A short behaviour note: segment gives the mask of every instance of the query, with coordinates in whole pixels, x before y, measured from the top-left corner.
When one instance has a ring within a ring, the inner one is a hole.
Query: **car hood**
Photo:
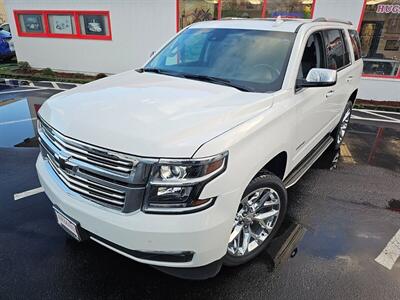
[[[129,71],[90,83],[56,95],[45,102],[39,112],[40,116],[54,128],[69,137],[88,143],[113,150],[141,156],[154,157],[183,158],[192,156],[201,145],[230,129],[254,116],[272,105],[272,94],[243,92],[231,87],[153,73],[138,73],[134,71]]]

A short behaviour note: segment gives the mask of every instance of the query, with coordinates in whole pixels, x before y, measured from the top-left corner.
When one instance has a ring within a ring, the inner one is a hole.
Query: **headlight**
[[[222,173],[226,169],[228,153],[226,152],[212,157],[201,159],[176,160],[162,159],[154,165],[151,173],[151,177],[148,185],[146,197],[143,208],[144,212],[161,213],[185,213],[197,211],[211,206],[214,202],[215,198],[203,199],[199,199],[200,194],[204,186],[210,181]]]

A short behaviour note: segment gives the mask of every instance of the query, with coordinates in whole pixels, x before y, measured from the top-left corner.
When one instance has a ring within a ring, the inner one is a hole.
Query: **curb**
[[[10,86],[17,87],[15,86],[29,87],[42,88],[51,89],[66,90],[74,88],[81,85],[82,84],[74,83],[63,82],[43,81],[33,81],[21,79],[12,79],[0,78],[0,84],[4,84]]]

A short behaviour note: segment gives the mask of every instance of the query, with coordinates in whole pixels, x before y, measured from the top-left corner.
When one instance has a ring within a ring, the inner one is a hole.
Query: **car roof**
[[[343,21],[331,19],[322,18],[314,19],[306,19],[284,18],[279,18],[264,18],[260,19],[252,18],[227,18],[219,20],[211,21],[200,22],[190,25],[190,28],[215,28],[238,29],[263,30],[271,31],[290,32],[297,32],[298,28],[304,24],[323,25],[342,24],[351,25],[351,23]]]

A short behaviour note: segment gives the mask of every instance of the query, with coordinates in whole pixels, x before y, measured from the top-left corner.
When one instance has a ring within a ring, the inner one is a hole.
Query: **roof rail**
[[[312,22],[334,22],[346,24],[351,25],[352,25],[354,24],[350,21],[344,21],[339,19],[331,18],[320,17],[320,18],[313,19]]]
[[[265,17],[267,18],[261,18],[255,17],[257,18],[250,17],[252,18],[242,17],[224,17],[219,20],[254,20],[271,21],[275,21],[279,18]],[[296,18],[288,18],[282,17],[281,20],[288,21],[304,21],[304,19]]]

